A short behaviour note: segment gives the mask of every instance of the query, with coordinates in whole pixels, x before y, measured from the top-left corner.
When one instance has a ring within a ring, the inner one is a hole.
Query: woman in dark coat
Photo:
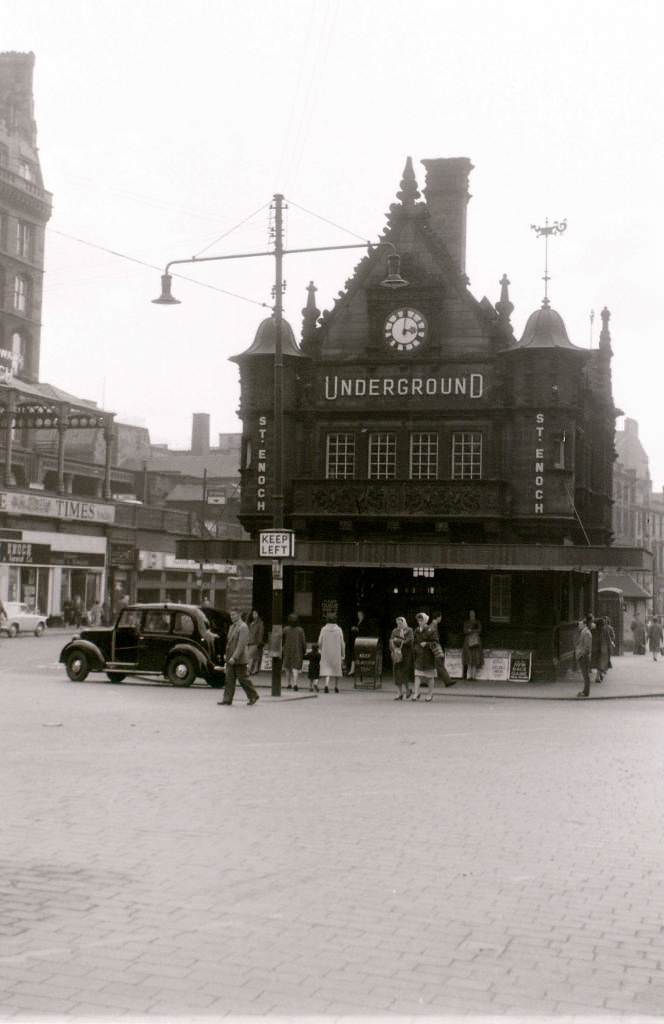
[[[394,681],[399,693],[394,700],[403,700],[405,695],[407,700],[410,696],[412,691],[413,675],[413,646],[414,636],[413,631],[408,625],[405,617],[399,616],[395,619],[396,625],[390,636],[389,643],[390,656],[392,660]]]
[[[427,613],[421,612],[416,615],[417,627],[414,632],[414,687],[411,699],[417,701],[420,697],[420,687],[424,681],[430,689],[428,699],[432,696],[436,677],[435,652],[441,648],[437,629],[429,623],[429,617]]]
[[[298,616],[292,612],[288,617],[288,623],[283,632],[283,656],[282,667],[287,673],[287,689],[298,691],[298,679],[306,652],[306,641],[304,631],[298,623]]]
[[[468,617],[464,622],[463,626],[464,640],[462,652],[462,662],[468,679],[473,680],[477,678],[477,671],[483,664],[483,651],[481,639],[482,624],[476,617],[475,610],[470,610]]]

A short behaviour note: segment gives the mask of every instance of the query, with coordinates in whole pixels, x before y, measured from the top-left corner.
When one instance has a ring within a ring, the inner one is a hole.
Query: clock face
[[[399,352],[412,352],[420,346],[426,334],[427,325],[425,317],[418,311],[411,308],[401,308],[390,314],[385,323],[385,338],[390,347]]]

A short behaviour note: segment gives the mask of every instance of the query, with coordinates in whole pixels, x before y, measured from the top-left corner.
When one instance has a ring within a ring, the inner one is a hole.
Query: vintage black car
[[[196,678],[202,678],[213,688],[224,686],[225,679],[218,635],[212,631],[206,615],[198,607],[176,604],[135,604],[122,609],[112,627],[83,628],[62,650],[59,659],[65,666],[70,680],[78,682],[84,680],[90,672],[105,672],[112,683],[120,682],[128,675],[158,674],[177,686],[190,686]]]

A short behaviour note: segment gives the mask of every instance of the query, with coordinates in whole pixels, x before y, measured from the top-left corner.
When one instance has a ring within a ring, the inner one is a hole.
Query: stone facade
[[[639,437],[638,421],[626,416],[622,430],[616,430],[615,441],[617,460],[614,467],[614,490],[613,527],[615,544],[642,547],[653,553],[653,572],[634,572],[630,575],[651,595],[648,610],[658,614],[664,614],[664,494],[654,491],[650,475],[648,455]]]
[[[34,53],[0,53],[0,371],[3,380],[16,378],[35,382],[39,377],[40,343],[45,226],[51,215],[51,194],[44,189],[36,140],[36,129],[33,112],[32,86]]]

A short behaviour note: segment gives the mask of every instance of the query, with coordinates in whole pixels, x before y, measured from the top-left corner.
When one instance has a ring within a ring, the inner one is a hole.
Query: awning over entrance
[[[652,554],[642,548],[523,544],[438,544],[434,542],[296,541],[295,558],[286,562],[300,566],[380,567],[426,567],[475,570],[550,571],[573,571],[598,572],[618,569],[652,571]],[[205,561],[221,561],[266,564],[266,559],[258,558],[258,541],[208,540],[187,539],[177,542],[177,557]]]

